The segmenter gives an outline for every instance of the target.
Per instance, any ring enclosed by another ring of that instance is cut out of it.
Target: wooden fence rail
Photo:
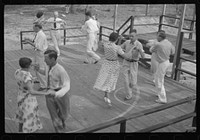
[[[153,109],[147,109],[140,112],[131,114],[131,115],[120,117],[110,121],[95,125],[85,129],[77,131],[76,133],[89,133],[93,132],[110,127],[115,125],[120,124],[120,132],[123,133],[126,131],[126,121],[140,117],[150,114],[165,110],[166,109],[183,104],[191,101],[196,100],[196,95],[189,97],[172,102],[168,104],[166,104],[152,108]],[[186,119],[189,117],[193,117],[197,114],[192,113],[191,114],[187,114],[186,116],[178,118],[179,119],[173,120],[169,120],[168,122],[156,125],[156,128],[160,128],[166,126],[168,123],[171,124],[171,122],[175,123]],[[196,113],[195,110],[194,112]]]

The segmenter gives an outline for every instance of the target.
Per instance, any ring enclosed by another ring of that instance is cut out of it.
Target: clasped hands
[[[55,91],[51,89],[47,90],[47,91],[46,95],[50,95],[55,96],[56,91]]]

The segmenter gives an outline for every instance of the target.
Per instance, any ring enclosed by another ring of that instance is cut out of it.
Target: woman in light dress
[[[104,92],[105,93],[104,97],[104,101],[110,106],[111,106],[111,102],[109,98],[109,94],[110,92],[115,90],[117,81],[119,75],[120,69],[120,67],[118,59],[118,54],[123,57],[123,58],[128,59],[123,51],[121,47],[115,44],[119,36],[117,33],[114,32],[110,34],[108,43],[103,44],[105,56],[105,60],[104,60],[95,83],[93,88]]]
[[[15,118],[15,121],[19,123],[19,132],[27,133],[31,133],[36,131],[42,129],[43,127],[40,121],[38,114],[38,105],[36,97],[33,95],[46,95],[49,93],[47,92],[40,92],[33,89],[34,83],[34,79],[31,74],[30,71],[32,61],[30,58],[24,57],[19,59],[19,64],[21,68],[16,70],[15,74],[14,75],[18,85],[19,90],[18,88],[17,105],[18,107]]]

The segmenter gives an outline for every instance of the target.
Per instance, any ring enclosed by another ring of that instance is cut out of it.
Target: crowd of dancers
[[[16,69],[15,76],[19,89],[17,98],[18,108],[15,119],[19,124],[19,132],[26,133],[32,133],[43,128],[42,124],[39,118],[37,100],[35,95],[41,96],[45,96],[47,107],[54,127],[56,132],[59,133],[65,132],[66,122],[70,112],[70,78],[64,67],[57,62],[57,58],[61,55],[59,48],[61,35],[59,30],[62,26],[66,28],[66,22],[62,19],[58,17],[59,13],[56,11],[53,12],[54,17],[47,19],[44,18],[44,12],[39,12],[37,13],[33,23],[33,30],[35,33],[34,39],[25,38],[23,43],[32,45],[34,48],[34,59],[26,57],[21,57],[19,60],[20,69]],[[138,69],[138,60],[146,57],[143,49],[143,45],[137,40],[137,29],[132,29],[129,35],[129,39],[122,43],[118,43],[123,37],[116,32],[112,32],[109,36],[109,41],[102,44],[104,51],[104,57],[102,65],[93,87],[96,90],[101,90],[104,94],[103,101],[111,107],[112,103],[109,97],[110,93],[115,90],[120,71],[121,68],[123,69],[122,71],[124,79],[125,95],[124,100],[131,100],[138,89],[137,81]],[[167,103],[167,100],[164,85],[164,77],[169,64],[169,56],[175,52],[174,46],[166,39],[165,31],[162,30],[157,33],[157,38],[154,40],[150,40],[146,45],[152,53],[151,66],[152,76],[152,80],[155,84],[157,90],[158,100],[155,102],[162,103]],[[96,52],[98,48],[98,42],[97,33],[99,32],[100,24],[95,15],[90,10],[85,12],[86,20],[81,30],[87,34],[87,46],[85,50],[85,54],[86,60],[82,63],[89,64],[97,64],[101,58]],[[54,49],[49,49],[46,35],[45,34],[42,29],[46,24],[50,24],[52,28],[50,32],[51,37],[54,44]],[[35,82],[40,84],[40,88],[36,90],[34,87]],[[32,68],[35,72],[37,77],[33,77],[30,71]],[[122,68],[120,65],[119,60],[119,56],[123,59]]]

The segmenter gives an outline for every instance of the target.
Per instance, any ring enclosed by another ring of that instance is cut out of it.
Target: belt
[[[35,51],[42,51],[40,49],[34,48]]]
[[[131,62],[138,62],[138,60],[130,59],[131,60],[127,59],[129,60],[125,59],[126,61]]]
[[[60,90],[61,88],[60,86],[59,88],[53,89],[52,90],[56,91],[56,92]],[[46,90],[49,90],[51,88],[46,88]]]
[[[117,59],[113,60],[105,58],[107,59],[105,60],[112,61],[117,61]]]

